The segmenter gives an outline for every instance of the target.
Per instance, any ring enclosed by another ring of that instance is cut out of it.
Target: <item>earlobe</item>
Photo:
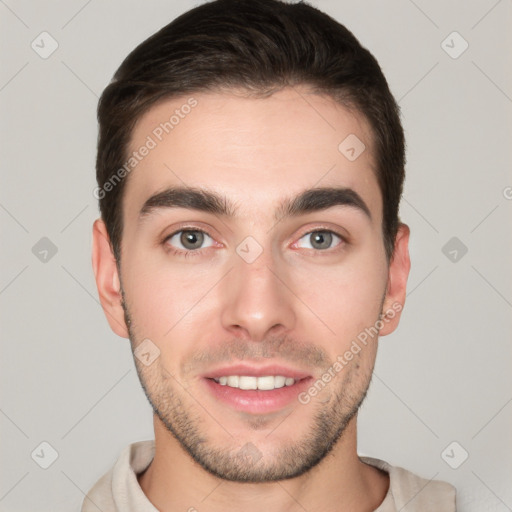
[[[116,261],[111,249],[109,241],[109,237],[103,220],[97,219],[94,223],[93,227],[92,250],[92,264],[99,296],[100,302],[111,328],[115,333],[124,338],[128,338],[129,334],[125,322],[120,289],[120,281]]]
[[[410,231],[409,227],[405,224],[400,224],[395,240],[395,244],[393,256],[389,266],[388,277],[387,290],[382,313],[383,326],[379,333],[382,336],[389,334],[397,328],[405,302],[406,294],[406,287],[410,269],[410,260],[408,247]]]

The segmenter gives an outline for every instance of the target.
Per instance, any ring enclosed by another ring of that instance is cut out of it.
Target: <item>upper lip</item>
[[[298,380],[310,377],[308,373],[300,370],[276,364],[268,365],[261,367],[252,366],[245,364],[238,364],[236,365],[228,366],[209,371],[202,376],[206,378],[218,378],[224,376],[253,376],[257,377],[270,376],[283,376],[287,378],[291,378]]]

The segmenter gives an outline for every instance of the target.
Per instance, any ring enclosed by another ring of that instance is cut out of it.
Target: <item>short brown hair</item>
[[[307,85],[316,93],[328,95],[346,107],[364,115],[372,130],[378,181],[383,200],[383,237],[387,259],[391,260],[399,222],[398,212],[405,173],[405,143],[399,108],[389,89],[387,82],[376,60],[345,27],[323,12],[303,2],[291,4],[278,0],[216,0],[197,7],[183,14],[144,41],[127,56],[102,94],[98,106],[99,130],[96,169],[98,187],[103,193],[98,196],[101,215],[106,225],[112,250],[119,265],[123,227],[122,200],[126,178],[105,189],[125,162],[133,128],[142,115],[159,101],[197,92],[244,88],[249,94],[267,96],[287,86]]]

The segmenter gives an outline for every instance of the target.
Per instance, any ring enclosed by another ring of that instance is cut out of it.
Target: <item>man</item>
[[[369,388],[379,339],[397,328],[405,298],[409,270],[408,227],[399,221],[398,210],[404,176],[404,139],[397,106],[377,63],[346,28],[308,4],[288,4],[274,0],[216,0],[189,11],[145,41],[126,58],[100,99],[97,174],[101,215],[93,229],[93,266],[102,305],[113,332],[130,340],[140,381],[154,412],[155,440],[131,444],[85,498],[82,511],[314,511],[455,510],[455,489],[447,483],[427,480],[378,459],[357,456],[357,412]]]

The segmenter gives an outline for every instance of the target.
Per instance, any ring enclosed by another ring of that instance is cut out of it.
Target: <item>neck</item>
[[[242,483],[226,481],[212,475],[201,467],[186,452],[155,415],[155,457],[146,471],[137,477],[142,490],[155,507],[162,512],[205,510],[209,512],[234,511],[254,512],[263,510],[270,512],[317,510],[333,510],[357,512],[377,509],[384,499],[389,487],[389,477],[387,473],[361,462],[357,455],[356,415],[352,419],[334,448],[319,464],[303,475],[291,479],[265,483]]]

